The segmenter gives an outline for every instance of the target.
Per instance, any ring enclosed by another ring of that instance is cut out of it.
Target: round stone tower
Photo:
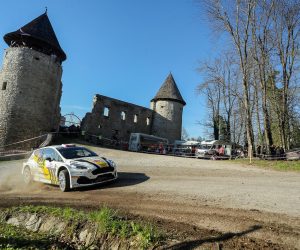
[[[182,116],[183,108],[186,104],[182,97],[173,77],[171,73],[170,73],[156,95],[151,101],[150,105],[152,110],[154,110],[154,114],[152,124],[152,134],[158,136],[169,139],[169,143],[173,143],[176,140],[181,140],[182,120]]]
[[[59,125],[60,117],[60,100],[62,92],[62,85],[61,81],[62,71],[61,63],[67,58],[60,46],[46,12],[18,30],[7,34],[4,37],[5,42],[9,45],[4,54],[3,66],[0,72],[0,148],[6,145],[41,135],[48,132],[57,130]]]

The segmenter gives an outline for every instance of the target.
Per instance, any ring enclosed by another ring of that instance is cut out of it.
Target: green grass
[[[296,161],[272,160],[261,160],[255,159],[250,162],[249,159],[238,159],[231,161],[231,162],[243,164],[251,166],[255,166],[269,169],[273,169],[283,171],[296,171],[300,172],[300,161]]]
[[[49,246],[60,245],[60,249],[64,247],[61,243],[58,242],[55,236],[51,236],[44,234],[40,233],[36,233],[26,230],[25,228],[13,226],[0,221],[0,249],[10,250],[13,249],[49,249]]]
[[[5,212],[11,213],[26,212],[31,213],[44,214],[50,216],[54,216],[62,219],[68,222],[73,222],[68,224],[69,225],[66,231],[70,236],[79,223],[89,222],[96,224],[99,232],[113,235],[122,239],[133,239],[137,244],[137,245],[143,249],[156,244],[163,239],[163,235],[152,225],[139,222],[135,221],[129,221],[122,218],[118,216],[117,212],[107,207],[103,207],[97,210],[86,212],[88,211],[83,211],[66,207],[66,208],[53,207],[49,206],[23,206],[10,208]]]

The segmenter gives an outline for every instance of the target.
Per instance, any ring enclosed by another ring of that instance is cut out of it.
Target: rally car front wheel
[[[23,172],[23,179],[26,185],[30,184],[32,180],[31,172],[29,167],[27,166],[26,166]]]
[[[59,186],[61,190],[61,191],[66,192],[70,190],[70,179],[68,171],[65,169],[64,169],[60,171],[59,174],[58,178],[59,182]]]

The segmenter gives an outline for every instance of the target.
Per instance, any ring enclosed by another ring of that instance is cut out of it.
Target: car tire
[[[32,177],[30,169],[27,165],[24,169],[23,174],[23,179],[25,184],[28,185],[32,182]]]
[[[70,190],[70,179],[68,171],[65,169],[64,169],[60,171],[58,176],[58,180],[60,189],[62,192],[66,192]]]

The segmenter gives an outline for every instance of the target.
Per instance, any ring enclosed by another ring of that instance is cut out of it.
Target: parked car
[[[100,156],[85,147],[78,146],[71,144],[64,144],[62,145],[45,147],[35,150],[27,161],[23,165],[22,172],[25,183],[29,184],[32,181],[36,181],[51,184],[58,185],[63,192],[68,191],[73,188],[93,185],[106,182],[112,181],[117,179],[117,166],[113,161]]]
[[[201,142],[196,141],[188,140],[190,141],[179,140],[175,140],[173,148],[173,154],[183,156],[195,156],[195,152],[197,147],[199,147],[200,143]]]
[[[286,152],[286,159],[289,160],[299,160],[300,158],[300,148],[296,148],[298,149],[293,149]]]
[[[208,140],[206,141],[202,141],[200,145],[196,148],[195,154],[196,158],[200,158],[211,159],[215,160],[216,159],[228,159],[232,157],[233,156],[232,151],[233,147],[233,143],[220,140]],[[222,152],[220,154],[220,148],[222,148]]]

